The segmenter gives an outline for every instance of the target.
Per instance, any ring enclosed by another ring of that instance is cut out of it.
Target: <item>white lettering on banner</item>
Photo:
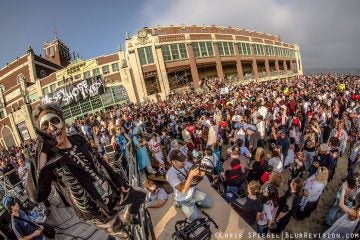
[[[95,77],[97,78],[92,78],[84,80],[79,83],[74,84],[60,89],[52,93],[45,95],[42,101],[43,104],[56,103],[61,106],[65,106],[89,97],[95,96],[104,92],[103,85],[103,81],[101,77]]]

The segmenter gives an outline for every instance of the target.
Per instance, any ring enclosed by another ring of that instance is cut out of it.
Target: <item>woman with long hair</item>
[[[324,232],[324,236],[333,236],[337,237],[332,239],[351,239],[351,235],[355,230],[360,220],[360,192],[356,195],[354,207],[351,207],[351,208],[346,205],[345,198],[346,193],[347,189],[346,184],[342,189],[340,198],[339,203],[339,207],[345,214],[332,225],[328,230]],[[324,239],[329,239],[327,238],[321,238]]]
[[[275,188],[271,185],[267,185],[260,193],[261,194],[261,198],[264,204],[264,208],[257,223],[257,232],[260,234],[267,234],[270,227],[274,221],[278,207],[279,201],[279,197],[277,189]]]
[[[352,174],[347,177],[347,178],[345,182],[340,186],[338,191],[337,192],[335,200],[327,215],[326,216],[326,223],[328,226],[332,226],[336,221],[344,215],[344,212],[339,208],[339,204],[342,191],[343,187],[344,188],[346,189],[345,198],[345,205],[350,208],[353,208],[356,197],[360,192],[360,178],[359,174]]]
[[[274,167],[274,171],[281,173],[283,169],[283,165],[282,154],[280,146],[276,146],[273,150],[272,153],[272,157],[269,161],[268,164],[273,166]]]
[[[259,181],[261,177],[265,171],[268,164],[266,160],[265,159],[265,152],[264,148],[260,147],[258,148],[257,149],[255,155],[255,160],[250,168],[248,176],[248,181],[253,181],[251,180]]]
[[[298,212],[297,213],[297,218],[300,220],[310,216],[313,211],[317,208],[318,202],[323,191],[328,181],[328,177],[329,173],[328,169],[325,167],[319,167],[315,174],[310,176],[305,182],[304,185],[304,192],[300,205],[301,206]]]
[[[296,213],[300,206],[300,202],[303,192],[303,181],[301,178],[297,177],[291,181],[289,190],[286,192],[284,196],[280,198],[279,203],[278,211],[275,220],[276,224],[276,228],[269,230],[273,233],[280,233],[284,230],[291,219],[292,216]]]

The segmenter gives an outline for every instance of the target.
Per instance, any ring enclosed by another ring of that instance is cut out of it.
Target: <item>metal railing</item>
[[[147,210],[146,209],[144,204],[142,204],[139,210],[140,224],[140,226],[134,225],[131,226],[131,234],[134,240],[135,239],[150,239],[154,239],[154,237],[151,220],[150,216]],[[141,187],[140,174],[139,169],[138,171],[137,160],[136,155],[132,146],[125,150],[129,153],[124,155],[127,157],[125,157],[129,167],[129,171],[128,176],[130,186]]]

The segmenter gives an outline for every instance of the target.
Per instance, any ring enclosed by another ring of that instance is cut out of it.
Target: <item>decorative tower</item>
[[[70,64],[71,57],[69,48],[61,41],[59,39],[55,38],[53,41],[44,43],[44,53],[45,59],[46,59],[60,66],[65,67]]]

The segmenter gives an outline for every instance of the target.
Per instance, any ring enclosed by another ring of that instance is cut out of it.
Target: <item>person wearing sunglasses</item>
[[[35,226],[25,221],[27,221],[32,222],[30,218],[25,211],[22,210],[19,203],[19,200],[11,196],[5,196],[2,200],[1,204],[3,205],[5,209],[9,211],[11,214],[11,226],[17,238],[21,240],[45,240],[45,238],[43,234],[42,235],[43,229],[42,225],[37,225],[40,227],[35,227]]]
[[[27,191],[31,200],[35,202],[40,202],[46,200],[50,193],[52,182],[56,186],[57,190],[63,194],[65,198],[74,209],[78,216],[85,220],[90,220],[95,223],[98,227],[106,230],[115,237],[124,238],[128,235],[124,228],[124,224],[134,224],[138,223],[136,217],[141,204],[145,201],[146,192],[142,189],[129,186],[126,180],[120,175],[114,172],[112,168],[102,159],[98,153],[83,136],[77,134],[71,135],[67,135],[63,114],[58,106],[51,104],[39,105],[34,113],[34,119],[38,128],[37,156],[31,163],[27,186]],[[123,216],[119,213],[120,206],[130,204],[128,213]]]

